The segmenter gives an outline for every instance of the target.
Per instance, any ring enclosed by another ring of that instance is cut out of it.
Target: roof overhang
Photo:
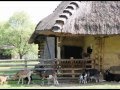
[[[32,36],[31,37],[33,38],[30,38],[29,43],[30,44],[34,43],[36,39],[36,37],[40,36],[51,37],[62,37],[66,36],[73,37],[74,36],[75,37],[84,36],[88,36],[101,37],[106,37],[110,36],[119,35],[120,36],[119,34],[76,34],[64,32],[55,32],[51,30],[36,30]],[[35,35],[35,33],[36,33],[36,34]]]

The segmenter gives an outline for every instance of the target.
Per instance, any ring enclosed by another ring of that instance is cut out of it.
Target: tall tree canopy
[[[14,50],[13,48],[12,51],[15,55],[16,54],[18,53],[20,57],[20,59],[22,59],[24,55],[25,55],[31,52],[37,53],[36,49],[35,51],[36,47],[36,46],[32,44],[28,44],[28,41],[31,35],[34,30],[35,26],[30,19],[28,15],[24,12],[17,12],[13,14],[14,15],[10,17],[8,21],[9,22],[7,22],[4,24],[3,25],[1,24],[3,27],[1,27],[2,34],[0,34],[0,36],[2,36],[2,38],[1,38],[2,40],[0,40],[1,41],[3,40],[3,43],[1,43],[2,46],[2,44],[6,45],[10,45],[14,46]]]

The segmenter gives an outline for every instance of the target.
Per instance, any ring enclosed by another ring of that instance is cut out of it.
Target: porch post
[[[61,47],[60,46],[61,42],[60,37],[57,37],[57,59],[61,59]]]
[[[101,71],[102,69],[103,60],[104,56],[104,50],[105,38],[103,37],[95,37],[96,42],[95,46],[96,44],[95,53],[95,68],[96,68]]]

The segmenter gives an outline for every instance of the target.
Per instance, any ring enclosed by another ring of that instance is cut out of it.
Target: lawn
[[[26,84],[22,85],[21,84],[19,85],[15,83],[18,83],[14,81],[14,83],[10,83],[6,84],[0,86],[0,89],[120,89],[120,83],[116,82],[108,82],[94,83],[82,84],[68,83],[70,84],[66,83],[62,84],[64,83],[60,83],[60,85],[59,86],[49,85],[50,86],[45,85],[43,86],[39,84],[41,83],[36,83],[28,85],[24,85]]]

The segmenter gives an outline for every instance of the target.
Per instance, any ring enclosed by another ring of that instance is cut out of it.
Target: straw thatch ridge
[[[120,1],[81,1],[81,2],[79,1],[78,9],[74,10],[74,12],[67,20],[64,24],[63,26],[62,24],[62,29],[59,31],[58,32],[75,34],[90,35],[107,35],[120,34]],[[41,34],[46,31],[52,31],[53,33],[52,27],[55,25],[56,21],[66,8],[66,7],[71,5],[69,4],[73,1],[62,1],[52,14],[51,14],[47,17],[40,21],[36,27],[35,32]]]

